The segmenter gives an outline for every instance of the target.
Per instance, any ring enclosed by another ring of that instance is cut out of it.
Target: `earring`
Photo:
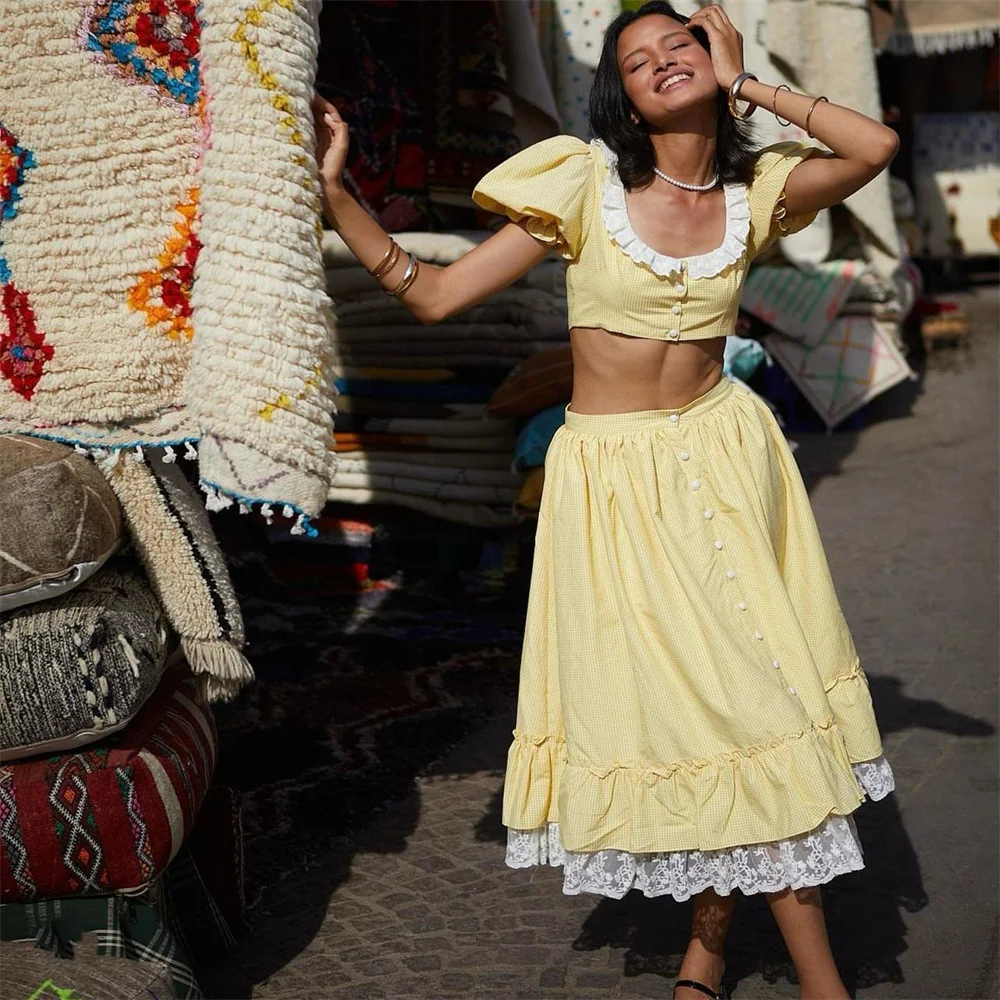
[[[630,113],[630,118],[633,124],[639,125],[641,119],[633,112]]]

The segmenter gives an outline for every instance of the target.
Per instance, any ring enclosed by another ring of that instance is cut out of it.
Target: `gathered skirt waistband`
[[[705,393],[680,408],[643,410],[618,413],[596,414],[580,414],[567,407],[565,413],[565,427],[574,433],[599,436],[634,433],[657,429],[665,425],[678,424],[683,416],[686,421],[703,415],[730,397],[738,389],[725,375],[717,384]]]

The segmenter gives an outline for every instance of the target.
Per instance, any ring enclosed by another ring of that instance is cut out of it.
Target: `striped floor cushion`
[[[0,897],[9,902],[134,890],[156,878],[177,853],[193,825],[213,773],[217,756],[217,736],[210,710],[197,702],[194,681],[186,671],[169,673],[129,727],[84,751],[0,765]]]

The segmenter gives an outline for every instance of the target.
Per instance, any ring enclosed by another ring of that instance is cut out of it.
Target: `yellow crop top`
[[[778,143],[759,152],[751,185],[725,184],[726,234],[722,244],[710,253],[679,259],[659,254],[640,240],[631,227],[615,154],[597,139],[588,144],[572,136],[558,136],[537,143],[506,160],[483,178],[471,196],[479,206],[523,224],[531,235],[554,248],[568,262],[566,278],[570,327],[599,328],[636,337],[673,341],[704,339],[733,334],[742,287],[751,260],[781,235],[803,229],[816,214],[785,218],[781,201],[789,172],[819,149],[793,142]]]

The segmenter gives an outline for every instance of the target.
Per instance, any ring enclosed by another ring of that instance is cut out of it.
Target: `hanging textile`
[[[333,471],[329,448],[333,403],[326,370],[330,319],[319,250],[319,202],[310,107],[316,52],[317,0],[292,5],[288,0],[177,0],[168,16],[153,0],[21,0],[4,8],[0,31],[0,433],[26,433],[117,453],[154,445],[198,447],[200,483],[215,506],[276,503],[294,517],[298,528],[322,507]]]
[[[766,6],[728,0],[726,7],[764,8],[767,20],[762,32],[772,65],[767,68],[767,81],[776,83],[774,68],[783,69],[790,86],[805,93],[825,95],[832,101],[857,110],[880,122],[882,113],[871,28],[865,0],[815,0],[807,4],[794,0],[767,0]],[[892,210],[888,171],[884,172],[844,202],[863,231],[863,243],[866,256],[884,275],[889,276],[898,266],[901,250]]]
[[[882,50],[898,55],[932,56],[984,46],[991,46],[1000,30],[1000,7],[995,0],[949,0],[945,2],[929,0],[892,0],[892,17],[890,30],[882,45]]]

